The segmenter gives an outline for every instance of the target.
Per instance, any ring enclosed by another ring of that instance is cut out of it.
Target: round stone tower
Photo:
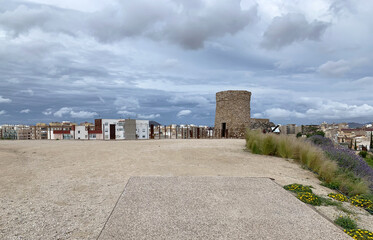
[[[250,108],[251,92],[245,91],[224,91],[216,93],[216,103],[215,126],[215,137],[220,138],[244,138],[246,129],[250,127]]]

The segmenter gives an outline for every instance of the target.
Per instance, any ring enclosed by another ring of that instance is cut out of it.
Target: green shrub
[[[348,230],[355,229],[357,228],[357,224],[355,220],[352,219],[348,216],[344,216],[340,215],[336,220],[335,218],[334,223],[340,226],[344,229]]]
[[[367,151],[360,151],[359,154],[362,158],[366,158],[367,156]]]

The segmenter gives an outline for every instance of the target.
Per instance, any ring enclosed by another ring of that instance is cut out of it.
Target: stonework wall
[[[215,126],[215,137],[219,138],[223,136],[222,131],[222,124],[226,122],[226,128],[227,130],[224,137],[233,138],[244,138],[246,129],[250,127],[250,108],[251,92],[245,91],[224,91],[216,93],[216,103]]]
[[[266,132],[270,132],[271,131],[271,127],[275,127],[275,124],[268,119],[265,119],[251,118],[251,122],[250,127],[252,129],[259,129],[263,131],[264,129]]]

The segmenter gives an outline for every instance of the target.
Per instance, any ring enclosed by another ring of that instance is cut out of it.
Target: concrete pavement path
[[[340,229],[309,206],[301,202],[273,181],[267,178],[231,177],[131,177],[99,237],[100,240],[115,239],[241,239],[295,239],[342,240],[351,238]]]

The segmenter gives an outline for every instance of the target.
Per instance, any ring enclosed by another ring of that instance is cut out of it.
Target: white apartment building
[[[106,140],[117,140],[115,139],[121,140],[125,139],[124,130],[125,120],[123,119],[102,119],[103,139]]]
[[[75,139],[77,139],[88,140],[89,138],[89,134],[86,126],[76,126],[75,129],[75,137],[74,135]]]
[[[137,139],[149,139],[149,120],[136,120],[136,133]]]

